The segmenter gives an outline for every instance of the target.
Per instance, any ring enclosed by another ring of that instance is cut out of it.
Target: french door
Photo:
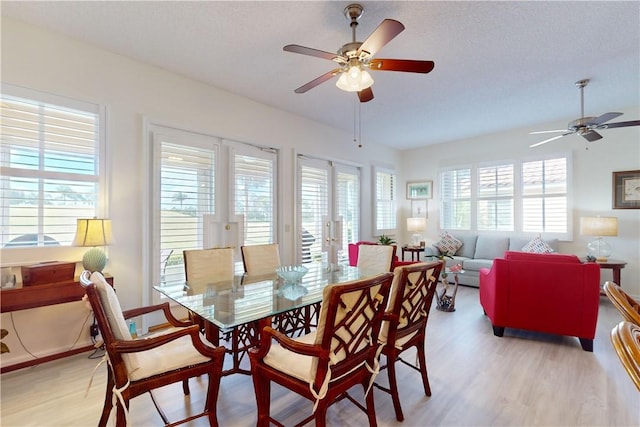
[[[297,161],[298,203],[297,207],[298,229],[298,255],[301,262],[345,263],[347,259],[347,244],[359,240],[360,214],[360,169],[354,166],[342,164],[327,160],[311,158],[299,155]]]

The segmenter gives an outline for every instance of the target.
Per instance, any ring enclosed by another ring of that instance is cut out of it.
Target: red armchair
[[[492,323],[494,335],[502,337],[505,327],[578,337],[584,351],[593,351],[593,340],[595,335],[600,295],[600,267],[595,263],[582,263],[575,255],[547,254],[537,254],[507,251],[502,259],[495,259],[491,269],[481,269],[479,294],[482,307]]]
[[[377,242],[363,241],[358,241],[357,243],[348,243],[348,250],[349,266],[357,266],[358,256],[358,252],[359,246],[364,244],[369,245],[377,245]],[[397,247],[395,245],[391,245],[394,247],[394,251],[391,272],[398,266],[412,264],[418,261],[400,261],[397,256],[396,251]]]

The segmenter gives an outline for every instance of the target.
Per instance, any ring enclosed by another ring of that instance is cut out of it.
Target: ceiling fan
[[[330,71],[296,89],[295,93],[304,93],[337,75],[341,75],[336,83],[340,89],[351,92],[357,92],[360,102],[370,102],[374,97],[371,87],[373,80],[367,70],[384,71],[397,71],[419,73],[428,73],[433,70],[435,63],[431,61],[427,61],[396,59],[384,59],[372,58],[378,51],[405,29],[404,24],[392,19],[385,19],[364,42],[356,42],[356,28],[364,10],[360,4],[350,4],[344,10],[345,17],[349,20],[352,31],[352,41],[343,45],[336,54],[294,44],[284,46],[284,51],[318,57],[336,62],[341,66]]]
[[[584,112],[584,87],[589,83],[589,79],[584,79],[576,82],[575,85],[580,89],[581,95],[581,118],[575,120],[569,123],[567,129],[557,130],[538,131],[530,132],[530,134],[555,133],[562,132],[562,134],[530,145],[531,148],[547,143],[565,136],[577,133],[589,142],[593,142],[603,138],[596,130],[600,130],[612,128],[635,126],[640,125],[640,120],[611,123],[605,123],[624,114],[617,112],[609,112],[597,117],[585,117]]]

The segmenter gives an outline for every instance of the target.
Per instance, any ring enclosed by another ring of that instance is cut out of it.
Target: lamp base
[[[602,237],[598,237],[587,245],[587,252],[589,256],[595,257],[597,262],[606,262],[612,251],[610,246]]]
[[[82,262],[84,269],[93,272],[102,272],[107,262],[107,258],[105,254],[101,249],[95,247],[90,249],[85,253],[83,257]]]

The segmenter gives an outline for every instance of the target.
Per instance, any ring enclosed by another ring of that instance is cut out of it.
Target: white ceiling
[[[373,72],[375,100],[362,105],[362,139],[404,149],[517,128],[537,130],[542,123],[559,120],[568,122],[580,116],[580,96],[573,82],[585,78],[592,79],[585,92],[585,114],[594,116],[640,105],[640,1],[614,1],[560,2],[362,1],[365,11],[357,30],[357,40],[362,41],[386,18],[398,19],[407,28],[374,56],[380,58],[435,60],[436,67],[429,75],[382,71]],[[15,2],[2,0],[2,15],[48,28],[101,47],[352,133],[356,95],[338,90],[333,79],[303,94],[295,94],[293,90],[335,67],[331,61],[282,51],[285,44],[297,44],[332,52],[351,40],[351,30],[342,10],[350,1],[297,2],[253,1],[158,1]],[[625,115],[613,121],[638,120]],[[522,135],[534,143],[540,136]]]

